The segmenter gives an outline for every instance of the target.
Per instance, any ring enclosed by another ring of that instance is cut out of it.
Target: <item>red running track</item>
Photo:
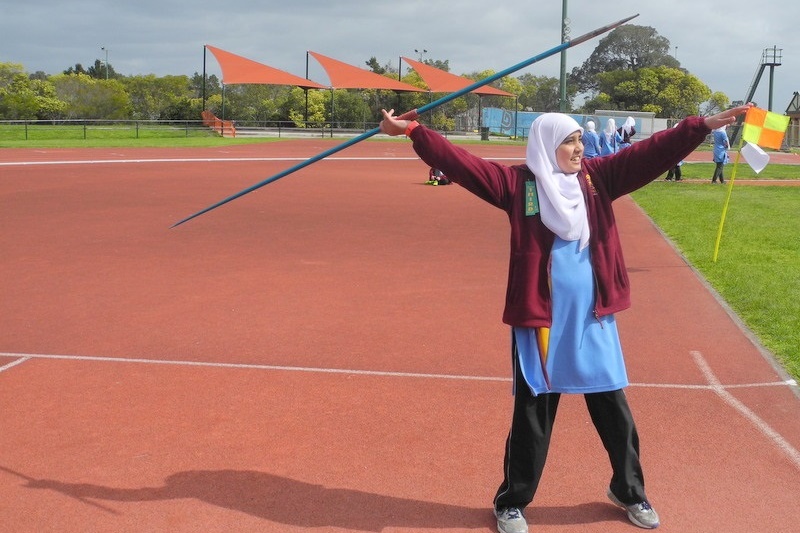
[[[0,295],[0,531],[22,532],[355,532],[494,531],[490,502],[500,478],[502,450],[511,408],[507,327],[500,323],[508,257],[506,217],[457,187],[424,187],[427,171],[405,143],[372,141],[360,144],[172,230],[167,228],[178,220],[333,145],[321,139],[198,150],[0,150]],[[629,198],[616,205],[634,292],[634,308],[618,315],[632,384],[628,392],[639,425],[649,494],[667,532],[795,532],[793,513],[800,495],[800,402],[796,390]],[[532,531],[632,532],[638,530],[604,498],[610,470],[580,397],[563,398],[550,457],[537,499],[527,512]],[[520,159],[521,148],[480,145],[469,148],[486,157]]]

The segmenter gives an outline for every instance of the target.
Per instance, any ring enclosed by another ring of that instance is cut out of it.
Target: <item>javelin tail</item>
[[[118,512],[105,506],[89,500],[79,495],[72,494],[68,491],[64,490],[60,490],[60,487],[56,487],[57,482],[38,480],[24,474],[0,465],[0,471],[16,476],[29,483],[28,486],[35,488],[52,488],[83,503],[95,507],[112,514],[118,515]]]
[[[244,195],[312,164],[335,153],[377,134],[380,130],[376,127],[356,137],[352,138],[345,142],[310,158],[247,188],[199,211],[183,219],[171,226],[173,228]]]
[[[464,95],[550,56],[577,45],[622,25],[638,16],[637,14],[596,29],[578,37],[570,40],[488,77],[409,112],[403,114],[400,118],[413,119],[421,113],[426,112],[454,99]],[[380,128],[375,128],[323,152],[249,187],[183,219],[171,226],[173,228],[266,185],[273,182],[366,139],[375,135],[380,132]]]

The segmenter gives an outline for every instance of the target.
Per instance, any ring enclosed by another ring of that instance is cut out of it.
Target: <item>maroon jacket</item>
[[[442,170],[450,179],[491,204],[507,212],[511,226],[510,261],[503,322],[513,326],[530,327],[549,327],[552,321],[549,282],[550,253],[555,236],[542,222],[540,215],[525,216],[525,182],[536,179],[526,165],[507,166],[480,158],[449,142],[436,132],[420,125],[410,133],[414,149],[426,164]],[[601,317],[630,307],[630,286],[611,203],[616,199],[645,185],[671,168],[701,144],[710,132],[701,117],[689,117],[673,128],[659,132],[613,155],[583,160],[578,177],[586,202],[590,229],[590,251],[596,282],[595,315]]]

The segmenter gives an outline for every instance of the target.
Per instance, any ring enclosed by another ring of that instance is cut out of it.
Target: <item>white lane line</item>
[[[692,389],[697,390],[715,390],[716,386],[704,384],[680,384],[658,383],[631,383],[630,386],[648,388]],[[748,388],[763,387],[780,387],[782,386],[797,387],[798,385],[796,381],[792,379],[788,379],[783,381],[752,383],[724,385],[718,385],[724,389]]]
[[[24,357],[38,359],[67,360],[148,364],[203,367],[249,369],[299,372],[363,375],[459,380],[472,381],[511,381],[510,378],[486,376],[477,376],[421,373],[381,371],[349,369],[293,366],[234,363],[172,360],[164,360],[140,358],[125,358],[90,356],[43,354],[21,354],[0,352],[0,356],[17,357]]]
[[[31,358],[42,359],[129,363],[205,367],[248,369],[282,371],[382,376],[477,381],[496,382],[512,382],[510,377],[458,375],[429,373],[421,373],[354,369],[310,367],[245,363],[228,363],[207,361],[165,360],[156,359],[71,355],[18,353],[0,352],[0,356],[22,358],[0,369],[13,366]],[[696,390],[711,390],[733,388],[797,386],[796,382],[792,379],[783,381],[728,385],[715,384],[630,383],[630,387],[645,388],[658,388]]]
[[[702,373],[714,392],[728,405],[738,411],[754,425],[782,451],[787,455],[797,469],[800,470],[800,452],[795,448],[755,413],[726,390],[713,372],[705,359],[699,351],[692,351],[691,354]]]
[[[13,367],[22,363],[30,359],[32,357],[26,356],[21,356],[20,358],[5,365],[1,366],[0,367],[0,372],[2,372]]]
[[[221,162],[285,162],[306,161],[309,157],[217,157],[213,158],[162,158],[140,159],[114,159],[80,160],[34,161],[22,161],[0,162],[0,167],[17,166],[75,165],[116,164],[167,163],[198,163]],[[379,157],[328,157],[323,159],[329,161],[419,161],[419,157]],[[497,160],[521,161],[525,158],[513,157],[501,157],[495,158],[489,157],[486,159]]]
[[[220,162],[281,162],[304,161],[308,159],[304,157],[219,157],[215,158],[169,158],[137,159],[114,159],[80,160],[34,161],[0,162],[0,166],[27,166],[50,165],[82,165],[105,164],[128,164],[151,163],[197,163]],[[329,157],[325,160],[334,161],[384,161],[419,160],[419,157]]]
[[[334,368],[307,367],[275,365],[151,359],[47,354],[31,354],[0,352],[0,356],[18,358],[12,362],[0,367],[1,372],[31,359],[40,359],[82,361],[128,363],[202,367],[248,369],[279,371],[395,377],[490,382],[511,382],[511,378],[503,377],[380,371]],[[800,471],[800,452],[751,410],[726,390],[730,388],[777,386],[798,386],[794,380],[726,386],[722,385],[705,360],[700,352],[692,350],[691,354],[707,381],[708,385],[675,384],[631,383],[631,387],[707,390],[714,392],[728,405],[738,411],[781,450],[785,453],[796,468]]]

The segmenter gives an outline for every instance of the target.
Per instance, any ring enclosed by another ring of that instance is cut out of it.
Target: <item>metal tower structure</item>
[[[754,96],[764,71],[769,66],[769,79],[768,110],[772,112],[773,104],[774,68],[781,65],[782,57],[782,50],[774,46],[771,48],[767,48],[763,50],[759,66],[758,66],[744,102],[751,102]],[[731,144],[734,145],[739,135],[742,118],[740,117],[731,137]]]

